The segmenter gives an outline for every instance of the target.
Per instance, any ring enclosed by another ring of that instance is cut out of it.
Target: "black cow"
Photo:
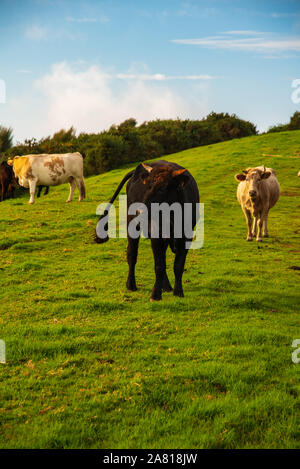
[[[3,161],[0,165],[0,200],[3,201],[6,196],[13,197],[14,195],[14,191],[17,184],[15,178],[12,167],[5,161]]]
[[[199,194],[196,182],[190,173],[184,168],[178,164],[161,160],[148,165],[142,164],[125,176],[119,185],[110,202],[112,204],[121,190],[126,181],[129,180],[127,187],[127,235],[128,239],[127,256],[129,271],[127,282],[127,289],[133,291],[137,290],[135,278],[135,265],[137,260],[139,237],[135,239],[131,237],[128,231],[128,225],[139,214],[129,215],[128,210],[132,203],[142,203],[148,208],[149,222],[149,231],[145,236],[151,238],[151,244],[154,257],[156,279],[150,300],[161,300],[162,291],[172,291],[166,270],[166,252],[168,245],[175,254],[174,269],[175,278],[174,295],[183,297],[182,278],[189,243],[192,239],[192,232],[190,237],[186,237],[184,233],[180,238],[174,236],[174,217],[168,220],[170,233],[168,237],[163,236],[162,227],[163,219],[159,220],[159,237],[151,237],[151,223],[154,222],[151,216],[151,203],[167,203],[170,207],[175,201],[183,207],[184,202],[192,205],[192,230],[199,219],[198,205],[199,201]],[[96,230],[95,240],[98,244],[107,241],[109,236],[99,237]],[[98,221],[106,222],[108,215],[107,209]],[[184,226],[185,216],[183,211],[182,224]],[[109,229],[106,223],[105,228]]]

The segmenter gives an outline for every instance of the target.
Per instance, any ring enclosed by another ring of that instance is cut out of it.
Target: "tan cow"
[[[30,189],[30,204],[34,204],[34,197],[36,186],[54,186],[69,182],[70,186],[70,193],[67,202],[71,202],[76,184],[80,192],[79,202],[85,197],[85,187],[83,175],[83,159],[81,154],[77,152],[76,153],[58,154],[47,154],[16,156],[8,162],[13,168],[16,178],[18,178],[20,186]]]
[[[241,173],[235,175],[235,179],[240,183],[237,189],[237,198],[241,206],[245,216],[248,228],[247,241],[251,241],[256,235],[256,241],[261,242],[262,240],[262,229],[264,223],[264,237],[268,237],[267,220],[269,210],[275,205],[279,198],[280,194],[280,186],[276,177],[275,171],[271,168],[266,168],[263,166],[252,168],[248,168]],[[251,230],[252,220],[252,216],[254,217],[253,226]]]

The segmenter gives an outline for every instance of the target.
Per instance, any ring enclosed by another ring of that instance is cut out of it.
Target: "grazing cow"
[[[85,197],[85,187],[83,175],[83,159],[81,154],[77,152],[78,153],[29,155],[23,156],[16,156],[7,163],[13,166],[15,175],[19,180],[19,184],[24,187],[30,189],[30,198],[29,203],[33,205],[36,186],[40,185],[45,186],[54,186],[69,182],[70,186],[70,193],[67,202],[71,202],[76,184],[77,184],[80,193],[79,202]]]
[[[253,168],[249,168],[241,173],[236,175],[235,178],[239,183],[237,190],[237,197],[245,216],[248,228],[247,241],[251,241],[256,235],[256,241],[261,242],[262,240],[262,228],[264,223],[264,237],[268,237],[267,220],[269,210],[275,205],[279,198],[280,194],[280,186],[276,177],[275,171],[271,168],[266,168],[263,166]],[[252,216],[254,217],[253,226],[251,230]]]
[[[111,205],[128,179],[127,189],[127,235],[128,239],[127,256],[129,271],[126,285],[128,290],[133,291],[137,290],[135,275],[135,266],[137,259],[139,239],[141,232],[138,230],[138,236],[134,238],[128,229],[130,222],[142,213],[138,209],[133,216],[130,207],[133,203],[142,204],[147,208],[148,220],[148,233],[144,232],[145,236],[150,238],[154,257],[156,281],[152,290],[150,301],[161,300],[162,291],[172,291],[175,296],[183,297],[182,278],[188,248],[193,236],[192,231],[189,232],[190,236],[186,237],[186,232],[182,231],[181,237],[174,236],[174,216],[164,220],[164,213],[161,218],[155,219],[152,212],[153,204],[166,205],[170,208],[175,202],[182,208],[185,203],[190,204],[191,210],[190,215],[190,229],[194,228],[199,218],[199,194],[196,182],[190,173],[184,168],[175,163],[164,161],[159,161],[149,164],[140,164],[137,168],[126,175],[119,185],[110,202]],[[166,252],[168,245],[175,254],[174,268],[175,280],[174,291],[171,286],[166,271]],[[99,237],[97,228],[95,237],[95,241],[99,243],[107,241],[108,237]],[[151,229],[152,224],[159,227],[157,233],[154,237]],[[187,216],[184,210],[181,221],[184,226]],[[167,237],[163,231],[167,224],[170,231]],[[108,216],[108,209],[103,214],[98,223]]]
[[[7,162],[3,161],[0,165],[0,189],[1,191],[0,196],[0,200],[3,201],[6,196],[13,197],[16,184],[16,182],[13,171],[11,167]]]

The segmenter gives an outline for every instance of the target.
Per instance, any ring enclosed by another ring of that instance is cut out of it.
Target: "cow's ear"
[[[142,163],[142,167],[149,173],[153,170],[153,166],[152,168],[151,166],[146,164],[147,163]]]
[[[186,169],[180,169],[178,170],[174,170],[172,173],[172,180],[175,181],[177,185],[179,185],[184,186],[189,179],[189,176]]]
[[[241,174],[237,174],[236,173],[235,178],[238,182],[242,181],[246,179],[246,174],[239,173]]]
[[[266,171],[261,174],[261,179],[266,179],[270,177],[271,176],[271,172],[270,171]]]
[[[146,184],[146,180],[148,177],[150,173],[153,168],[150,166],[143,163],[141,163],[136,169],[136,174],[138,174],[144,184]]]
[[[12,159],[8,159],[7,164],[8,162],[8,165],[12,166],[13,164],[13,160]]]

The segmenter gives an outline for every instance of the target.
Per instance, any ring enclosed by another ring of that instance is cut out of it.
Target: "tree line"
[[[290,118],[290,119],[289,123],[285,124],[278,124],[269,128],[268,133],[278,132],[292,130],[299,130],[300,128],[300,112],[296,111]]]
[[[257,134],[256,126],[252,123],[241,119],[234,114],[212,112],[206,117],[200,120],[187,120],[173,119],[148,121],[138,125],[134,118],[128,119],[118,125],[113,125],[107,130],[96,133],[81,133],[76,136],[76,130],[72,127],[67,130],[62,129],[53,135],[37,140],[33,138],[12,146],[12,129],[0,126],[0,161],[16,155],[47,153],[55,153],[80,152],[84,158],[84,169],[85,175],[99,174],[126,164],[152,159],[194,147],[211,144],[223,141]]]

